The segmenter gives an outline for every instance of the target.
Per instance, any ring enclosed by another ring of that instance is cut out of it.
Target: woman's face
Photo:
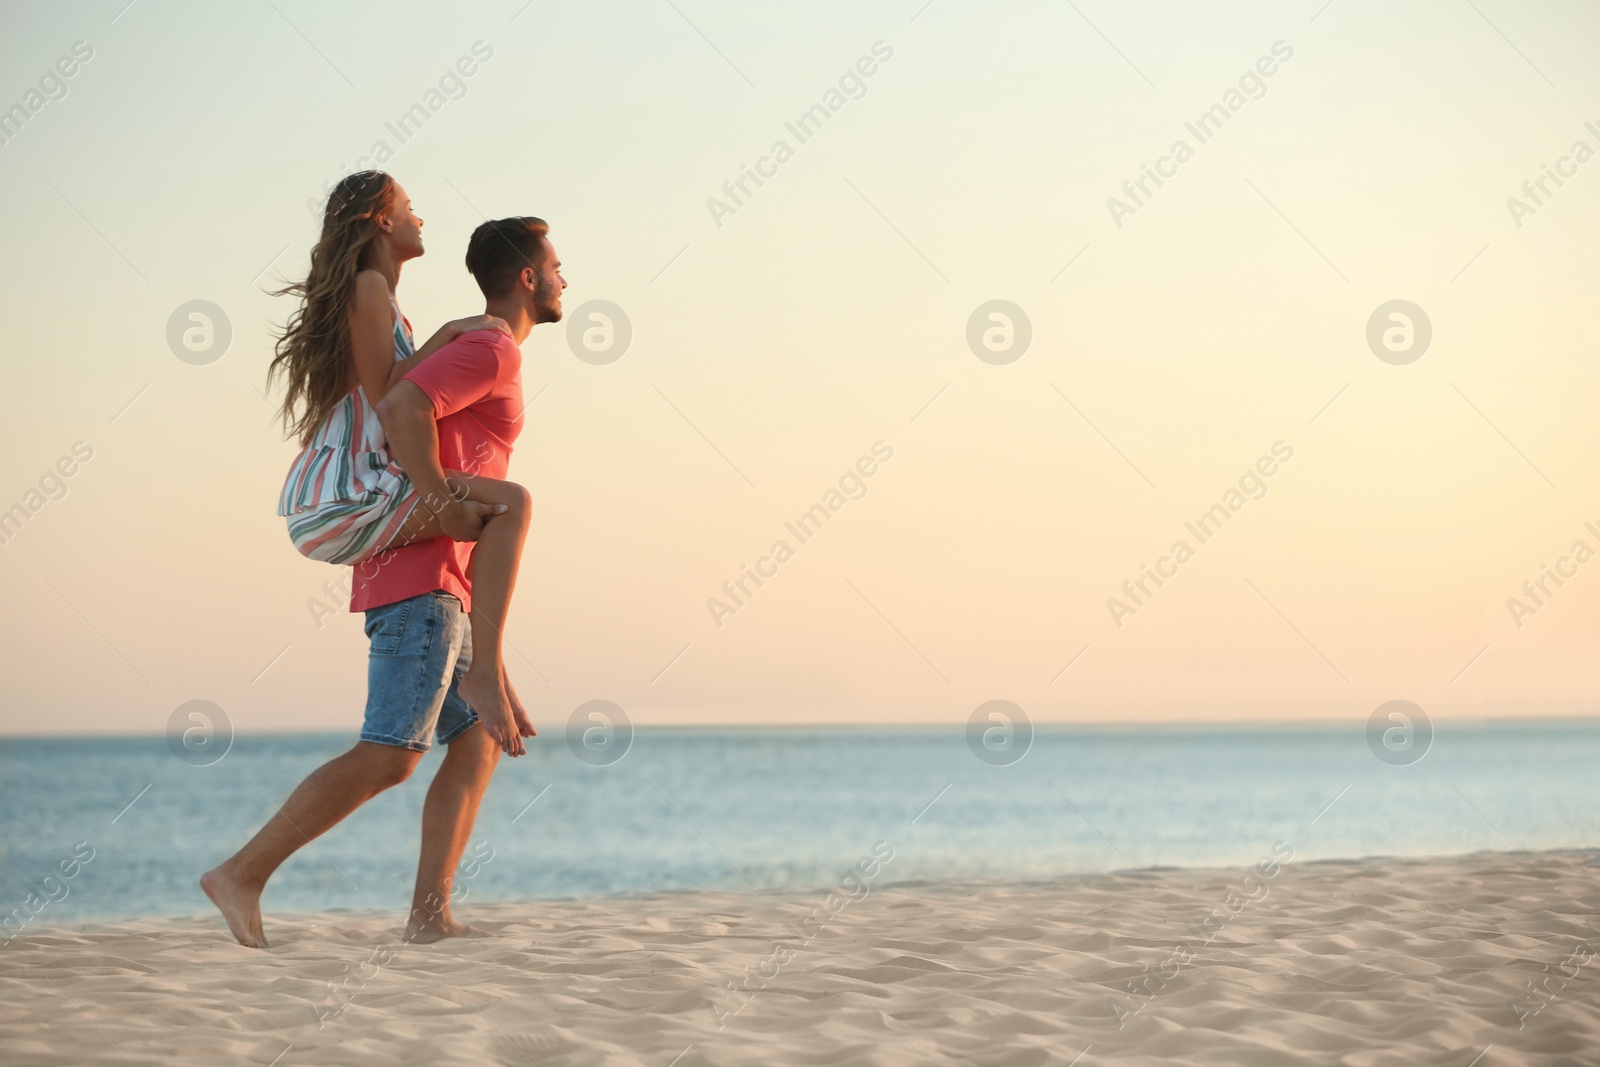
[[[424,250],[421,234],[423,220],[414,212],[406,191],[397,182],[394,187],[393,206],[380,217],[380,226],[400,259],[407,259],[422,255]]]

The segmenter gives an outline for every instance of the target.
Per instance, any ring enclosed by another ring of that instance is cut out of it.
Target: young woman
[[[512,332],[503,320],[486,315],[448,322],[416,351],[409,324],[396,305],[395,292],[404,262],[423,254],[422,225],[402,187],[386,173],[369,171],[348,176],[331,192],[307,280],[279,292],[302,298],[277,343],[269,376],[282,375],[287,387],[280,414],[286,427],[303,445],[286,478],[278,509],[297,548],[312,560],[381,568],[386,550],[446,535],[437,502],[422,502],[402,469],[391,459],[376,407],[391,388],[433,352],[468,331],[491,329]],[[505,695],[501,635],[519,560],[526,493],[513,483],[484,478],[470,471],[450,472],[450,489],[463,499],[469,522],[465,531],[456,525],[456,540],[476,540],[470,569],[475,595],[471,619],[472,659],[459,690],[507,755],[526,751]]]

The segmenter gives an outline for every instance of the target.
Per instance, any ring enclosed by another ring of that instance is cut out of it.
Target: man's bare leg
[[[464,936],[484,936],[483,932],[453,919],[449,907],[453,878],[469,839],[482,798],[502,750],[480,722],[453,739],[428,791],[423,812],[421,853],[411,913],[408,918],[406,940],[418,943],[430,943],[447,937]]]
[[[423,755],[401,747],[360,741],[349,751],[318,768],[301,783],[267,823],[238,853],[201,877],[200,885],[222,914],[234,936],[246,947],[267,947],[259,909],[259,898],[268,879],[291,854],[338,823],[371,797],[407,779]]]

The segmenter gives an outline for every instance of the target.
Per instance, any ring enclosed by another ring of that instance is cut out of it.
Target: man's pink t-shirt
[[[499,329],[468,332],[441,348],[404,377],[427,394],[433,405],[439,440],[439,455],[442,468],[504,480],[512,448],[524,425],[519,346]],[[467,575],[473,544],[443,537],[386,552],[354,567],[351,611],[360,612],[440,589],[460,599],[464,610],[471,610],[471,586]]]

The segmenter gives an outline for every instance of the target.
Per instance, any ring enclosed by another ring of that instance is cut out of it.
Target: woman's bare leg
[[[504,687],[503,634],[523,546],[531,519],[531,498],[526,489],[514,483],[450,471],[446,480],[454,488],[463,482],[465,498],[472,503],[505,509],[498,514],[486,514],[482,531],[473,549],[469,576],[472,583],[471,633],[472,662],[460,685],[461,696],[477,711],[486,728],[509,756],[525,754],[526,747],[516,725]],[[386,549],[443,537],[438,515],[420,501],[403,527]]]

